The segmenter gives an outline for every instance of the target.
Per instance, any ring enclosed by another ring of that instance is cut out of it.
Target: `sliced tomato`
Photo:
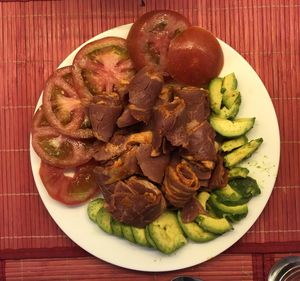
[[[216,37],[210,32],[199,27],[190,27],[180,34],[170,43],[168,55],[167,70],[175,80],[189,85],[198,86],[203,86],[209,82],[213,78],[218,76],[223,66],[224,61],[222,49]]]
[[[93,170],[95,166],[94,162],[87,163],[74,169],[74,173],[73,177],[65,175],[66,169],[59,168],[49,165],[42,161],[39,172],[41,179],[49,195],[54,199],[64,204],[69,205],[75,205],[83,203],[95,195],[100,192],[95,180]]]
[[[40,106],[35,113],[33,117],[32,124],[32,133],[33,133],[40,130],[45,129],[49,129],[47,128],[51,127],[50,123],[48,122],[43,111],[42,106]]]
[[[73,69],[74,81],[79,94],[82,98],[88,101],[92,100],[93,96],[106,92],[108,93],[115,92],[122,94],[127,91],[127,87],[135,72],[127,50],[125,39],[117,37],[108,37],[91,42],[84,46],[75,56],[73,64],[74,68]]]
[[[138,70],[147,65],[158,66],[163,70],[165,70],[166,63],[166,59],[170,42],[174,37],[186,29],[191,25],[188,20],[182,15],[174,11],[164,10],[158,10],[146,13],[139,18],[132,26],[127,37],[127,43],[129,54],[133,61],[135,66]]]
[[[42,126],[42,127],[33,129],[32,134],[32,145],[35,151],[43,161],[49,164],[53,165],[57,167],[73,167],[78,166],[89,161],[92,157],[94,153],[94,144],[92,140],[80,140],[60,134],[57,130],[49,126]],[[38,114],[40,115],[40,110]]]
[[[85,108],[73,85],[72,67],[68,66],[57,70],[51,77],[47,80],[43,95],[43,109],[48,122],[57,130],[61,133],[76,138],[89,138],[93,137],[93,133],[91,129]]]

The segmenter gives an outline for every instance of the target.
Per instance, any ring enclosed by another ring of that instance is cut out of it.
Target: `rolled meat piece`
[[[133,176],[128,179],[123,181],[118,181],[117,183],[101,188],[105,190],[103,192],[107,205],[107,209],[116,220],[125,224],[137,227],[144,227],[152,222],[161,215],[166,208],[166,203],[162,193],[154,184],[140,177]]]
[[[180,208],[184,207],[192,198],[200,187],[198,178],[187,161],[183,160],[176,163],[173,159],[172,163],[167,167],[163,184],[162,190],[168,202],[175,207]]]
[[[200,162],[189,161],[193,170],[197,176],[199,180],[199,183],[200,187],[207,187],[209,182],[210,177],[211,179],[212,169],[206,167]]]
[[[156,102],[156,100],[161,91],[163,84],[163,77],[160,72],[150,68],[145,67],[139,71],[131,81],[128,88],[129,92],[129,103],[128,108],[132,117],[137,120],[142,122],[148,123],[152,115],[152,109]]]
[[[104,142],[108,142],[112,136],[116,128],[116,122],[122,111],[122,107],[120,99],[117,93],[111,92],[113,93],[103,95],[99,95],[93,99],[95,103],[91,103],[88,107],[89,116],[93,131],[96,138]]]

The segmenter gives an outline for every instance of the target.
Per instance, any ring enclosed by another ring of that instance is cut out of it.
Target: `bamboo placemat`
[[[137,280],[167,280],[173,274],[164,274],[161,278],[154,275],[142,275],[114,267],[91,257],[66,237],[50,217],[40,199],[32,177],[29,156],[29,134],[32,115],[46,79],[65,57],[83,42],[95,35],[115,26],[132,22],[146,11],[165,8],[178,11],[188,17],[194,25],[199,25],[209,30],[237,50],[252,66],[257,72],[266,86],[272,99],[279,121],[281,137],[281,156],[279,173],[274,190],[265,210],[251,229],[240,241],[220,257],[192,269],[191,274],[207,268],[207,280],[218,280],[211,273],[222,274],[222,263],[231,265],[224,276],[234,276],[232,280],[260,280],[258,276],[263,276],[263,262],[264,254],[291,252],[300,252],[300,174],[299,170],[300,156],[300,77],[300,1],[266,0],[234,0],[230,1],[214,0],[158,1],[114,0],[110,1],[82,0],[67,1],[22,1],[0,2],[0,128],[1,132],[0,145],[0,279],[6,275],[8,280],[35,280],[25,272],[42,272],[42,264],[32,258],[46,258],[45,262],[50,269],[64,264],[73,265],[91,266],[91,275],[98,273],[100,269],[119,272]],[[69,280],[83,280],[75,274]],[[244,275],[238,275],[241,268],[245,269]],[[238,267],[232,267],[235,261]]]
[[[8,281],[16,280],[29,281],[41,281],[46,280],[55,281],[66,280],[70,281],[95,280],[123,280],[128,281],[132,280],[155,281],[169,281],[177,275],[184,275],[198,277],[201,271],[201,278],[206,281],[242,281],[259,280],[261,272],[257,272],[253,275],[253,256],[249,255],[221,255],[209,263],[206,263],[177,272],[171,272],[158,274],[141,272],[134,272],[114,266],[108,266],[98,260],[90,258],[64,259],[49,259],[7,260],[4,273]],[[264,261],[260,260],[261,264]]]

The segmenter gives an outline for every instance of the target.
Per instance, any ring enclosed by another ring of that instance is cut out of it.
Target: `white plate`
[[[234,230],[227,233],[217,239],[207,243],[199,244],[190,242],[185,246],[170,256],[163,255],[157,251],[136,246],[124,240],[106,234],[87,218],[86,205],[70,208],[58,203],[48,195],[42,183],[38,173],[41,160],[30,146],[30,152],[32,169],[36,185],[43,202],[53,219],[66,235],[82,248],[91,254],[107,262],[130,269],[146,271],[165,271],[176,270],[192,266],[201,263],[218,255],[238,241],[249,229],[255,222],[267,203],[273,189],[278,170],[280,150],[280,143],[278,123],[272,103],[267,91],[259,77],[248,63],[233,49],[220,40],[225,59],[224,67],[220,76],[233,72],[236,74],[242,96],[242,104],[240,109],[239,116],[248,117],[256,116],[256,124],[248,135],[249,139],[257,137],[263,137],[264,141],[258,152],[242,165],[250,169],[250,175],[257,179],[262,191],[260,195],[250,201],[248,216],[239,223],[234,225]],[[131,25],[120,26],[93,37],[90,41],[108,36],[117,36],[126,38]],[[70,65],[80,46],[61,63],[60,67]],[[40,98],[37,107],[42,103]]]

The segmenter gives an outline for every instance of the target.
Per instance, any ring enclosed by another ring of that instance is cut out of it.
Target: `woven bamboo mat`
[[[97,260],[89,258],[80,258],[76,259],[46,259],[34,260],[30,259],[26,260],[6,260],[5,273],[7,280],[38,281],[47,280],[53,280],[58,281],[63,280],[78,281],[87,280],[134,280],[132,279],[146,281],[150,280],[165,281],[171,280],[174,276],[174,272],[158,274],[138,272],[135,272],[134,277],[131,271],[118,268],[114,266],[108,267]],[[180,271],[179,275],[183,274],[189,276],[199,277],[199,271],[203,280],[224,281],[244,281],[257,280],[258,274],[253,275],[253,257],[249,255],[234,255],[236,256],[223,255],[216,258],[208,264],[207,263],[184,270]],[[43,269],[47,267],[47,272]],[[112,279],[112,270],[114,275]],[[264,261],[260,260],[261,264]],[[50,276],[49,272],[53,273]]]
[[[261,280],[264,273],[264,259],[272,254],[290,252],[300,252],[300,168],[300,77],[300,1],[266,0],[234,0],[230,1],[214,0],[169,0],[163,1],[148,0],[144,1],[126,0],[99,1],[95,0],[70,0],[68,1],[12,1],[0,2],[0,169],[0,280],[6,276],[6,280],[89,280],[99,280],[99,274],[107,281],[114,271],[126,280],[169,280],[173,274],[154,275],[138,273],[120,269],[93,258],[79,248],[65,236],[50,217],[40,199],[32,177],[29,156],[29,133],[33,111],[46,79],[58,65],[68,54],[82,43],[93,36],[115,26],[132,22],[139,16],[149,10],[166,8],[178,11],[188,17],[194,25],[199,25],[209,30],[237,50],[252,66],[257,72],[266,86],[272,99],[279,121],[281,137],[281,158],[279,172],[274,191],[266,208],[249,232],[235,245],[224,254],[204,264],[182,272],[196,275],[201,269],[201,276],[207,280],[218,280],[217,276],[223,275],[222,280],[257,280]],[[89,277],[82,277],[82,272],[87,272]],[[43,270],[43,265],[47,265],[48,271]],[[45,258],[40,261],[33,258]],[[75,271],[79,267],[85,270]],[[69,268],[74,268],[71,274]]]

